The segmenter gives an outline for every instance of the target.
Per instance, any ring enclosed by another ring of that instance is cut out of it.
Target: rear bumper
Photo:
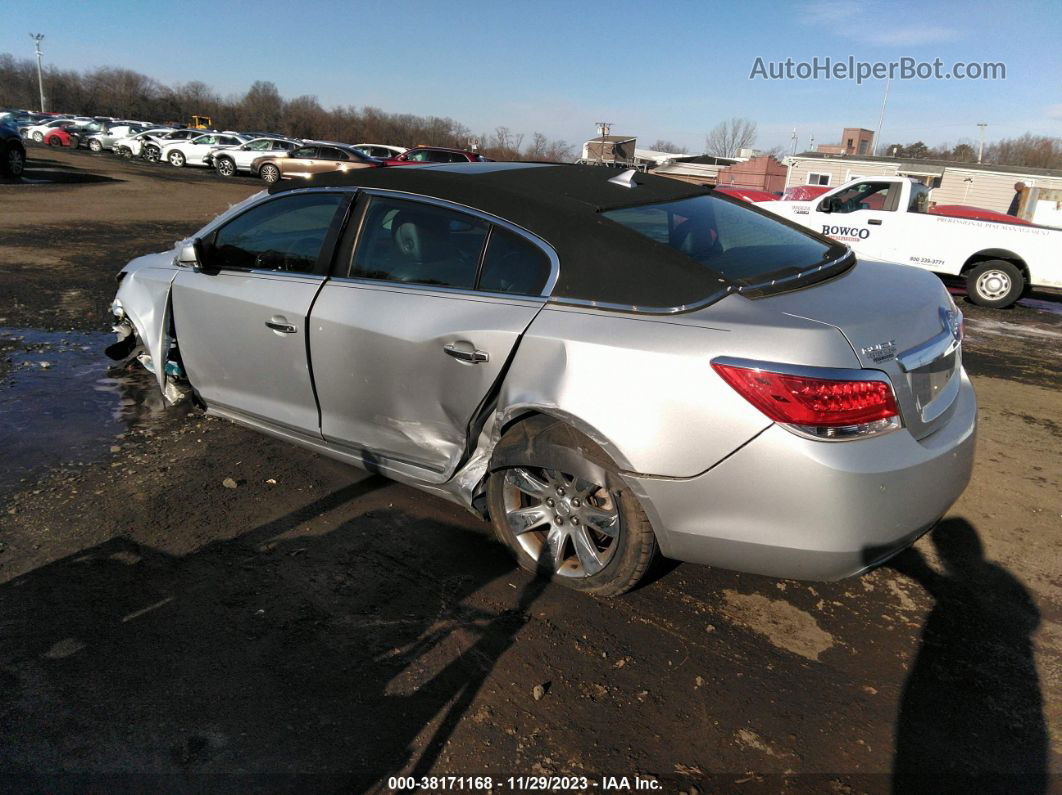
[[[904,549],[934,525],[962,493],[971,476],[975,447],[976,399],[965,371],[953,413],[946,425],[922,440],[915,440],[905,429],[870,439],[833,443],[804,439],[774,425],[704,474],[687,480],[625,475],[652,522],[663,553],[671,558],[782,578],[832,580],[856,574]]]

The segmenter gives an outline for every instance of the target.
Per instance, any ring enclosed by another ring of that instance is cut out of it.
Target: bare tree
[[[674,154],[687,154],[688,152],[687,147],[682,147],[668,140],[662,139],[657,139],[649,148],[655,151],[664,152]]]
[[[751,147],[755,141],[757,132],[757,126],[755,122],[746,118],[735,117],[727,121],[721,122],[706,135],[705,144],[706,154],[722,157],[732,158],[737,156],[741,149]]]

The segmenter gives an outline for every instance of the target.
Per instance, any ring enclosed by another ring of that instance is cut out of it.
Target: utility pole
[[[879,117],[879,122],[874,136],[871,156],[876,155],[877,148],[879,144],[881,132],[883,128],[883,122],[886,110],[887,101],[891,82],[891,78],[887,78],[883,101]]]
[[[598,150],[598,162],[604,162],[604,140],[612,130],[612,121],[597,121],[598,134],[601,136],[601,149]]]
[[[792,155],[796,154],[798,143],[798,138],[796,128],[794,128],[791,133],[792,151]]]
[[[808,151],[815,151],[815,138],[813,132],[809,138]]]
[[[43,87],[42,68],[41,62],[42,56],[40,46],[41,42],[44,38],[44,35],[39,33],[29,33],[30,37],[34,40],[36,53],[38,77],[40,102],[40,111],[45,113],[45,100]]]
[[[984,144],[984,130],[987,125],[984,121],[976,124],[979,128],[980,142],[979,144],[977,164],[982,163]]]

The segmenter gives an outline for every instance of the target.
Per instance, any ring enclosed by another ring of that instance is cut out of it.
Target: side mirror
[[[840,204],[839,200],[834,197],[830,197],[823,200],[820,205],[819,211],[826,214],[832,213],[838,210]]]
[[[197,238],[190,243],[183,245],[178,254],[178,263],[182,265],[192,267],[196,272],[205,273],[211,272],[206,265],[206,260],[204,256],[204,248],[201,239]]]

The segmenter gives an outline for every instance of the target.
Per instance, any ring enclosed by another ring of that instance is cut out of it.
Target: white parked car
[[[162,137],[175,130],[163,127],[150,129],[132,133],[115,141],[112,148],[115,154],[125,157],[139,157],[145,155],[145,145],[154,144],[160,148],[158,142]]]
[[[248,138],[236,134],[214,133],[205,133],[185,140],[165,143],[161,150],[161,158],[176,167],[182,167],[186,165],[207,167],[210,163],[206,160],[212,150],[220,146],[238,146],[247,142]]]
[[[29,126],[22,130],[23,137],[30,139],[38,143],[42,143],[47,132],[57,127],[63,127],[78,123],[69,117],[51,119],[45,122]]]
[[[407,151],[407,148],[398,146],[381,144],[362,143],[353,146],[367,156],[380,159],[387,159],[395,157],[402,154]]]
[[[240,172],[250,172],[252,161],[267,155],[281,158],[302,145],[301,141],[268,137],[260,137],[236,146],[229,145],[216,147],[207,155],[207,164],[212,165],[221,176],[230,177]]]

